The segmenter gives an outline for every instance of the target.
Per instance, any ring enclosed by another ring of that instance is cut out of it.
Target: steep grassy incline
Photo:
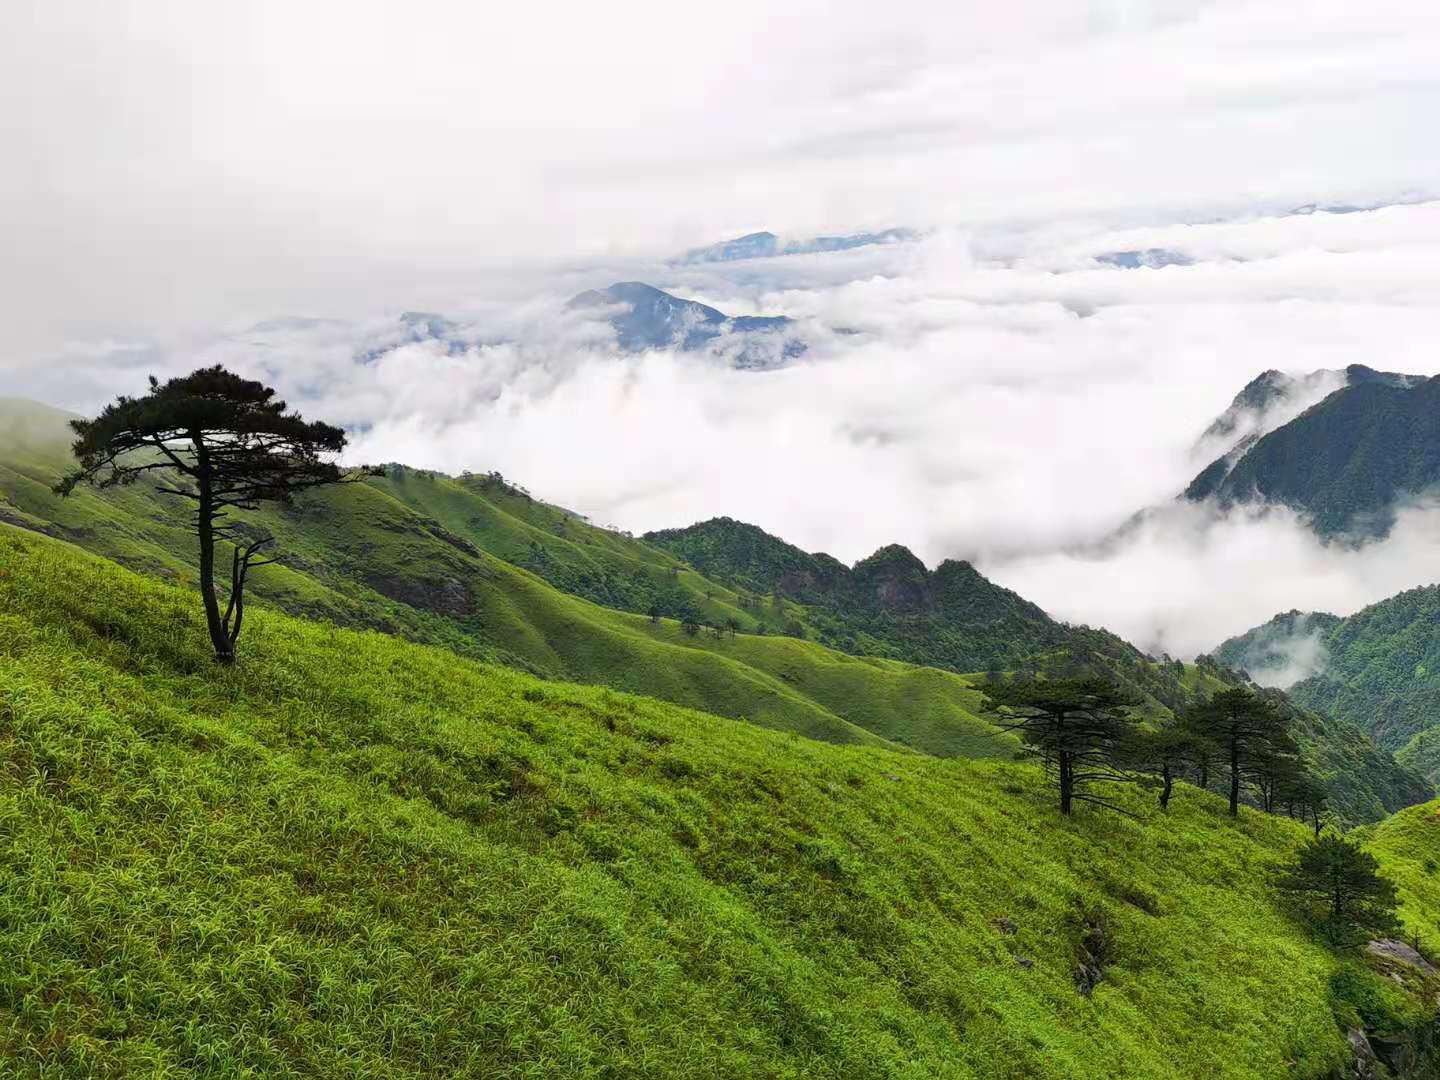
[[[432,540],[473,553],[475,548],[530,571],[561,590],[610,608],[649,613],[653,607],[669,618],[689,616],[721,626],[733,618],[742,629],[778,631],[787,620],[806,624],[806,612],[794,604],[773,612],[704,577],[652,544],[588,524],[582,517],[540,501],[494,474],[455,478],[393,464],[385,476],[366,483],[410,508],[427,522]],[[185,530],[171,526],[177,504],[142,482],[126,490],[80,491],[64,502],[48,489],[73,463],[69,450],[68,414],[23,400],[0,400],[0,519],[50,532],[137,568],[173,573],[192,560],[193,540]],[[288,596],[291,602],[306,599],[313,613],[354,623],[385,607],[373,590],[361,602],[320,589],[309,595]],[[369,504],[348,492],[319,504],[348,520]],[[257,526],[285,531],[273,512],[254,517]],[[428,595],[432,608],[446,609],[444,586]],[[405,627],[411,636],[443,634],[445,629]],[[426,600],[426,588],[410,591],[409,600]],[[383,618],[404,618],[390,610]],[[394,522],[391,531],[409,531]],[[339,589],[354,584],[340,579]]]
[[[248,528],[274,534],[285,564],[263,567],[252,578],[255,595],[298,614],[402,635],[544,675],[609,686],[827,741],[904,743],[931,754],[1008,755],[1016,746],[977,715],[981,698],[966,679],[951,673],[842,654],[808,642],[771,635],[687,636],[679,622],[613,610],[558,591],[533,574],[494,556],[448,525],[499,546],[527,544],[540,523],[565,516],[507,487],[497,509],[455,482],[405,470],[390,479],[314,494],[287,508],[268,508],[244,518]],[[143,482],[109,491],[82,490],[63,500],[49,490],[65,463],[55,435],[61,415],[29,405],[12,410],[12,436],[0,435],[0,518],[70,540],[133,568],[188,584],[196,580],[193,539],[173,500]],[[572,539],[550,535],[549,549],[567,552],[573,566],[588,558],[601,567],[630,561],[636,575],[647,573],[635,553],[646,546],[571,519],[564,524]],[[702,605],[712,586],[656,550],[652,578],[665,588],[690,589]]]
[[[1297,824],[1247,811],[1232,823],[1218,799],[1183,786],[1167,816],[1141,791],[1116,792],[1138,820],[1091,812],[1061,821],[1033,767],[818,743],[606,690],[550,683],[380,634],[351,632],[256,609],[234,669],[211,663],[192,593],[141,577],[46,538],[0,526],[0,1055],[13,1075],[830,1077],[1235,1078],[1323,1077],[1343,1061],[1354,1008],[1335,989],[1342,967],[1273,907],[1268,881],[1305,835]],[[1074,976],[1083,940],[1104,968],[1092,996],[1079,994]],[[1344,969],[1346,987],[1378,982],[1359,967]]]
[[[1382,864],[1383,872],[1396,883],[1402,902],[1402,917],[1407,939],[1418,936],[1427,954],[1432,957],[1440,956],[1440,801],[1405,809],[1373,827],[1366,847]]]
[[[455,478],[399,465],[388,467],[386,476],[370,482],[401,502],[500,559],[531,571],[558,589],[608,607],[642,613],[656,609],[663,616],[679,619],[687,617],[722,626],[733,619],[742,630],[778,632],[792,619],[808,626],[808,612],[795,606],[784,612],[761,606],[751,596],[705,578],[675,556],[633,537],[591,525],[578,515],[541,501],[493,473]]]

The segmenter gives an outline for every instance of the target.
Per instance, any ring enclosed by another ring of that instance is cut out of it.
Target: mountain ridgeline
[[[1278,427],[1252,429],[1192,481],[1184,495],[1192,501],[1214,500],[1220,506],[1265,502],[1284,505],[1303,514],[1317,534],[1326,538],[1369,539],[1388,535],[1400,505],[1425,495],[1440,482],[1440,378],[1384,373],[1354,364],[1342,373],[1322,372],[1299,378],[1269,371],[1250,384],[1208,434],[1222,436],[1242,429],[1236,420],[1249,414],[1253,423],[1284,401],[1328,385],[1331,377],[1341,386]]]
[[[696,264],[750,260],[792,255],[819,254],[852,250],[857,248],[915,241],[919,235],[911,229],[892,228],[880,231],[840,235],[783,239],[770,231],[762,231],[690,250],[677,261],[683,264]]]
[[[570,301],[571,309],[612,311],[607,320],[615,332],[619,349],[628,352],[667,348],[688,352],[711,350],[722,353],[738,368],[754,370],[774,367],[803,354],[808,346],[796,336],[785,336],[794,328],[794,321],[786,316],[730,316],[702,302],[677,297],[643,282],[628,281],[579,294]]]
[[[454,477],[393,465],[364,483],[302,495],[293,503],[239,516],[244,535],[274,535],[281,562],[257,571],[250,586],[256,597],[283,610],[352,627],[376,629],[548,677],[603,685],[825,741],[902,747],[942,756],[1006,756],[1017,748],[986,719],[978,671],[1105,676],[1140,697],[1153,722],[1238,679],[1223,669],[1155,661],[1108,632],[1067,626],[960,562],[931,571],[904,548],[888,547],[851,569],[737,522],[713,523],[645,540],[601,529],[491,473]],[[134,569],[184,584],[196,581],[195,541],[175,503],[151,481],[60,498],[49,489],[69,466],[66,414],[27,403],[0,401],[0,520],[83,546]],[[1336,808],[1350,821],[1368,821],[1425,796],[1425,787],[1352,725],[1303,714],[1295,731],[1316,773],[1337,780]]]
[[[933,571],[905,547],[891,544],[849,567],[826,553],[808,553],[750,524],[721,517],[684,528],[649,532],[644,539],[693,565],[703,573],[758,595],[800,602],[817,610],[820,640],[845,649],[879,648],[909,660],[964,671],[982,671],[993,666],[1006,666],[1067,645],[1070,632],[1034,604],[984,578],[966,561],[945,560]]]

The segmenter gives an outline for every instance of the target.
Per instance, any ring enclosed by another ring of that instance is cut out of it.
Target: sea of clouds
[[[1412,585],[1440,580],[1440,518],[1428,502],[1406,508],[1389,540],[1356,548],[1321,544],[1291,512],[1233,513],[1174,503],[1174,497],[1224,446],[1199,436],[1245,384],[1266,369],[1306,372],[1355,364],[1428,375],[1440,371],[1440,277],[1440,201],[1345,213],[1296,214],[1141,229],[934,230],[915,243],[697,267],[631,260],[533,280],[529,298],[499,302],[483,295],[444,313],[455,324],[448,339],[410,342],[394,311],[359,320],[277,318],[190,343],[184,354],[124,348],[71,359],[64,377],[73,385],[116,386],[116,364],[142,371],[218,362],[273,382],[304,410],[348,425],[356,460],[401,462],[449,471],[498,469],[548,499],[634,533],[729,514],[802,545],[852,561],[891,541],[907,544],[929,563],[960,557],[1064,619],[1105,626],[1152,650],[1188,657],[1285,609],[1350,611]],[[811,350],[780,371],[738,372],[720,356],[664,350],[622,355],[605,324],[565,306],[571,287],[636,276],[733,313],[782,313],[796,318]],[[1097,254],[1153,248],[1185,255],[1191,264],[1125,270],[1096,261]],[[1279,423],[1340,384],[1337,376],[1278,406],[1267,424]]]
[[[1355,364],[1428,375],[1440,372],[1440,205],[1436,197],[1440,17],[1410,0],[1259,5],[1241,0],[888,6],[881,26],[870,3],[741,4],[722,20],[666,4],[473,6],[356,0],[339,34],[330,14],[272,0],[246,5],[18,1],[1,14],[0,119],[10,162],[0,179],[0,291],[7,299],[0,391],[85,411],[159,376],[217,362],[271,381],[306,412],[348,425],[355,459],[507,473],[544,497],[635,533],[726,513],[847,561],[899,541],[928,561],[963,557],[1063,618],[1105,625],[1149,648],[1188,656],[1289,608],[1347,611],[1440,575],[1435,511],[1417,501],[1383,544],[1323,547],[1288,513],[1215,515],[1171,501],[1218,449],[1196,440],[1243,386],[1266,368],[1303,372]],[[735,314],[790,314],[810,349],[778,372],[738,372],[717,357],[666,350],[619,355],[604,326],[565,306],[581,290],[637,278]],[[798,236],[905,225],[923,233],[915,243],[729,264],[673,265],[683,249],[766,226]],[[458,329],[444,341],[407,341],[405,309],[444,314]],[[1155,249],[1181,256],[1158,268],[1120,269],[1096,256]],[[1287,213],[1317,199],[1360,211]]]

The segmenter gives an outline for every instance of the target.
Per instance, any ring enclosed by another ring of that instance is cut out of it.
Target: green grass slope
[[[284,564],[260,568],[251,579],[255,595],[292,613],[385,631],[551,677],[600,684],[833,742],[888,741],[942,756],[1007,756],[1016,746],[977,715],[982,701],[968,677],[885,659],[850,655],[791,638],[743,632],[799,613],[819,623],[823,617],[795,602],[757,604],[755,594],[717,584],[650,544],[591,525],[492,476],[449,478],[395,466],[386,478],[302,498],[296,505],[249,514],[249,528],[275,535]],[[82,489],[63,501],[49,489],[68,465],[65,414],[30,403],[0,401],[0,518],[67,539],[133,568],[193,585],[195,544],[173,499],[146,483],[104,491]],[[1035,670],[1082,670],[1116,680],[1147,696],[1151,718],[1224,685],[1221,671],[1154,662],[1105,632],[1049,624],[1064,633],[1067,646],[1034,659]],[[1431,788],[1402,783],[1404,771],[1352,731],[1320,731],[1312,724],[1300,732],[1320,771],[1339,780],[1336,805],[1348,821],[1374,821],[1388,810],[1430,797]],[[623,607],[693,612],[717,624],[733,616],[743,629],[736,637],[686,636],[673,618],[658,621],[585,600],[586,596]],[[995,590],[956,563],[953,568],[966,589]],[[1002,612],[1022,601],[1002,589]]]
[[[274,534],[285,563],[256,570],[251,588],[258,597],[297,614],[395,633],[552,677],[605,685],[831,742],[895,741],[935,754],[1006,755],[1016,746],[977,715],[981,697],[960,675],[838,653],[815,644],[777,636],[688,636],[674,619],[652,620],[573,597],[477,545],[510,530],[521,546],[537,524],[564,515],[483,477],[459,482],[402,469],[392,478],[311,495],[286,508],[268,507],[243,519],[247,528]],[[24,403],[0,409],[0,438],[0,519],[68,539],[132,568],[193,585],[195,544],[173,499],[144,482],[107,491],[82,490],[64,500],[49,489],[65,467],[63,414]],[[638,561],[641,544],[569,519],[570,540],[549,536],[554,550],[572,547],[574,565],[584,558],[632,560],[635,573],[724,609],[721,592],[658,551],[649,570]],[[467,490],[466,484],[498,488],[499,510]]]
[[[762,627],[778,633],[791,618],[808,627],[809,613],[795,605],[783,612],[757,604],[753,596],[703,577],[680,559],[648,543],[614,531],[596,527],[578,515],[541,501],[495,474],[452,477],[400,465],[388,467],[386,476],[370,482],[401,502],[496,557],[535,573],[557,589],[611,608],[644,613],[656,608],[664,616],[679,619],[688,616],[721,626],[732,619],[748,632]]]
[[[1401,914],[1407,940],[1417,936],[1425,952],[1432,957],[1440,957],[1440,801],[1405,809],[1373,827],[1366,846],[1382,865],[1383,872],[1396,883],[1402,902]]]
[[[650,534],[647,538],[692,562],[713,577],[779,593],[808,603],[824,640],[854,649],[858,634],[880,643],[879,650],[901,659],[951,668],[968,663],[990,667],[1013,664],[1023,671],[1092,675],[1116,682],[1138,696],[1149,719],[1160,722],[1188,704],[1245,680],[1218,664],[1196,665],[1154,660],[1107,631],[1057,623],[1036,606],[986,580],[968,564],[948,561],[932,572],[904,548],[889,547],[850,568],[825,555],[810,554],[746,524],[723,518],[680,529]],[[1374,821],[1397,809],[1432,798],[1434,786],[1372,743],[1367,731],[1348,718],[1336,719],[1305,710],[1293,710],[1293,732],[1304,749],[1309,767],[1329,783],[1332,807],[1349,823]]]
[[[1116,792],[1139,819],[1089,812],[1061,821],[1033,767],[819,743],[607,690],[553,683],[377,633],[348,631],[256,608],[234,669],[211,663],[193,595],[33,534],[0,526],[0,1055],[10,1076],[420,1076],[1244,1078],[1323,1077],[1346,1058],[1335,961],[1273,906],[1268,880],[1306,835],[1298,824],[1245,811],[1232,823],[1217,798],[1182,787],[1167,816],[1141,791]],[[1073,981],[1081,937],[1101,923],[1108,964],[1091,997]]]

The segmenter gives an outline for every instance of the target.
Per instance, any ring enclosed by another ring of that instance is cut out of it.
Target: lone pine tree
[[[1295,753],[1294,744],[1288,733],[1288,720],[1274,702],[1242,686],[1218,692],[1208,701],[1186,712],[1182,722],[1186,729],[1219,745],[1222,759],[1228,763],[1230,776],[1229,811],[1232,816],[1237,816],[1243,782],[1252,779],[1265,785]]]
[[[1324,937],[1334,945],[1347,946],[1359,943],[1369,936],[1393,933],[1399,925],[1395,913],[1398,901],[1394,885],[1378,873],[1378,863],[1373,856],[1341,837],[1326,835],[1309,842],[1301,851],[1296,865],[1283,875],[1279,883],[1281,889],[1293,898]]]
[[[1111,804],[1086,790],[1090,783],[1101,780],[1126,781],[1133,779],[1121,768],[1134,728],[1129,712],[1137,702],[1112,683],[1098,678],[1010,681],[983,688],[1000,729],[1019,733],[1027,748],[1041,758],[1057,786],[1061,813],[1069,815],[1076,800],[1113,808]]]
[[[264,501],[288,502],[296,492],[323,485],[351,482],[378,470],[345,470],[329,459],[347,445],[343,430],[325,423],[306,421],[275,396],[273,389],[215,366],[161,383],[151,376],[149,393],[137,398],[120,396],[93,419],[70,422],[77,437],[71,447],[80,465],[55,486],[58,493],[67,495],[83,482],[104,488],[132,483],[149,472],[172,474],[160,491],[194,503],[193,525],[199,540],[200,586],[210,638],[219,662],[233,662],[244,615],[244,590],[249,570],[275,560],[258,557],[274,541],[270,536],[248,537],[227,516],[231,510],[254,510]],[[227,604],[222,614],[215,582],[215,547],[221,540],[233,546]]]

